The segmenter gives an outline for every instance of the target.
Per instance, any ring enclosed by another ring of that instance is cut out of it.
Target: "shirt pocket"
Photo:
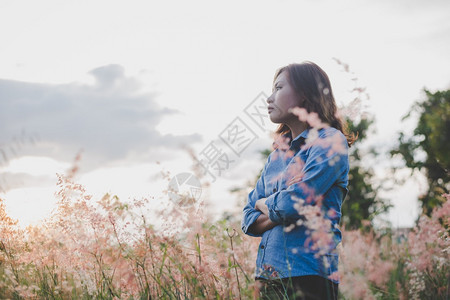
[[[267,182],[265,186],[265,196],[266,198],[270,196],[278,191],[278,186],[279,186],[278,182],[280,181],[273,181],[271,182]]]
[[[291,159],[287,165],[283,173],[284,173],[282,178],[281,178],[279,186],[280,186],[280,189],[286,189],[288,188],[287,183],[294,177],[299,175],[303,172],[304,168],[304,165],[307,158],[307,152],[305,151],[301,151]]]
[[[277,172],[273,170],[276,168],[272,168],[266,173],[264,185],[265,183],[265,196],[266,198],[277,192],[279,189],[279,184],[282,178],[278,178],[281,173],[282,172]]]

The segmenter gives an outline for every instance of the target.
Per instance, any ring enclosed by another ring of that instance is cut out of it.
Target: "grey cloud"
[[[177,110],[161,107],[155,102],[156,94],[152,93],[139,93],[141,85],[135,78],[125,76],[123,67],[119,65],[108,65],[90,71],[96,80],[94,85],[74,83],[56,85],[14,81],[0,79],[0,143],[4,143],[18,136],[23,136],[23,132],[38,136],[40,140],[34,150],[37,153],[62,159],[71,160],[76,152],[83,148],[85,156],[98,163],[123,158],[131,151],[135,153],[145,152],[151,147],[169,147],[174,148],[201,140],[200,135],[196,134],[180,136],[163,135],[155,129],[165,115],[180,113]]]
[[[0,193],[9,191],[10,190],[23,187],[37,187],[45,185],[54,185],[57,180],[56,172],[54,176],[46,176],[44,175],[36,176],[24,173],[19,173],[3,172],[0,176]]]

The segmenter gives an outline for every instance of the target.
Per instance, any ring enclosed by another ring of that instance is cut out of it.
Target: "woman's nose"
[[[273,99],[272,94],[271,96],[267,98],[266,102],[269,104],[269,103],[273,102]]]

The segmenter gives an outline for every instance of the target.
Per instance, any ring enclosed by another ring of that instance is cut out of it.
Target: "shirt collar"
[[[294,151],[294,153],[297,153],[300,149],[301,146],[305,143],[305,139],[306,139],[308,135],[309,129],[307,129],[303,131],[303,132],[293,139],[292,140],[292,135],[291,131],[284,135],[284,137],[288,137],[291,141],[289,144],[290,146],[290,150]]]

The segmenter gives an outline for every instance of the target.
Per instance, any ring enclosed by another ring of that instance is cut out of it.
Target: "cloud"
[[[18,189],[25,187],[35,187],[50,186],[54,186],[57,180],[56,173],[52,176],[48,175],[31,175],[26,173],[8,172],[1,172],[0,179],[0,193],[5,193],[11,190]]]
[[[159,106],[155,100],[156,93],[141,93],[141,83],[135,78],[125,76],[124,69],[121,65],[106,65],[88,72],[96,79],[94,84],[71,83],[65,84],[44,84],[0,79],[0,138],[1,146],[0,160],[14,153],[14,143],[23,145],[39,136],[39,142],[35,144],[31,153],[20,153],[25,154],[47,156],[64,160],[72,160],[77,152],[82,148],[85,158],[97,165],[107,161],[124,159],[131,153],[139,155],[157,147],[175,149],[187,144],[202,140],[199,134],[176,136],[169,134],[163,135],[155,129],[164,116],[180,113],[177,110]]]

